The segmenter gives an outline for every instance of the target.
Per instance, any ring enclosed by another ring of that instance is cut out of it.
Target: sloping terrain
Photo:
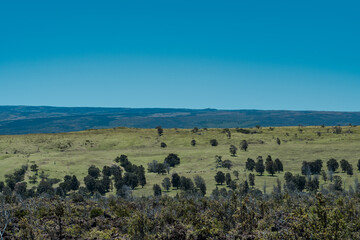
[[[269,155],[274,159],[279,158],[283,163],[285,171],[272,176],[267,173],[261,176],[256,175],[256,187],[262,190],[266,188],[267,192],[271,192],[278,179],[284,183],[284,172],[288,171],[294,174],[301,174],[302,161],[323,160],[323,170],[327,171],[326,162],[331,158],[335,158],[338,162],[344,158],[352,164],[354,171],[354,176],[349,176],[339,168],[336,174],[342,177],[345,187],[354,186],[354,181],[360,176],[356,166],[360,156],[360,126],[354,127],[349,126],[343,127],[341,134],[335,134],[332,127],[283,127],[252,129],[247,129],[258,133],[254,134],[245,134],[235,129],[230,129],[231,139],[222,130],[217,128],[201,129],[195,133],[189,129],[164,129],[163,136],[158,136],[157,129],[111,128],[67,133],[0,136],[0,181],[4,181],[6,174],[10,174],[16,169],[24,165],[38,164],[39,168],[52,178],[58,178],[62,180],[65,175],[76,175],[83,185],[83,179],[88,173],[88,167],[93,164],[100,168],[115,164],[114,159],[122,154],[127,155],[132,164],[145,166],[147,184],[143,188],[137,187],[133,194],[138,196],[154,194],[152,188],[154,184],[160,184],[165,177],[170,177],[174,173],[193,179],[197,175],[202,176],[206,182],[209,195],[216,186],[214,178],[216,172],[220,170],[233,175],[233,171],[239,171],[241,180],[245,180],[250,172],[245,170],[245,163],[248,158],[256,159],[259,155],[265,158]],[[181,160],[179,165],[170,169],[169,174],[160,174],[148,172],[148,164],[154,160],[161,162],[171,153],[178,154]],[[223,156],[223,160],[231,160],[233,164],[232,169],[216,168],[215,155]],[[240,150],[240,143],[245,139],[249,144],[247,151]],[[229,149],[231,145],[237,146],[238,150],[235,157],[231,155]],[[210,140],[215,138],[218,142],[218,146],[211,146]],[[176,195],[180,190],[171,190],[168,194],[172,196]],[[29,171],[25,179],[26,182],[33,173]],[[328,186],[329,182],[325,183],[320,179],[321,186]],[[167,144],[166,148],[161,148],[161,141]],[[196,147],[190,144],[192,140],[196,140]],[[277,138],[281,139],[281,145],[277,145]],[[28,188],[35,186],[29,183]]]
[[[124,108],[96,108],[74,107],[43,107],[21,106],[0,106],[0,134],[7,134],[54,133],[76,131],[98,128],[128,127],[141,128],[153,128],[160,125],[164,128],[192,128],[196,126],[200,128],[226,128],[264,126],[296,126],[300,124],[305,126],[316,125],[326,125],[330,126],[351,124],[356,125],[360,125],[360,112],[330,112],[308,111],[286,111],[244,110],[227,110],[205,109],[200,110],[188,109],[171,109],[149,108],[138,109]]]

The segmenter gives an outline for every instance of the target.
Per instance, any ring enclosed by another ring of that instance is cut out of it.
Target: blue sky
[[[0,1],[0,105],[98,106],[107,107],[165,107],[188,108],[321,110],[360,111],[360,18],[358,1],[175,1],[38,1]]]

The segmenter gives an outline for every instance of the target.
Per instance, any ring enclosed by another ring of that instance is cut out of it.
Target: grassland
[[[332,127],[322,127],[302,127],[302,134],[297,127],[277,127],[273,130],[266,128],[261,128],[259,134],[242,134],[230,128],[232,136],[230,140],[221,129],[215,129],[201,130],[197,133],[192,133],[190,129],[164,129],[164,136],[158,136],[157,131],[153,129],[118,128],[54,134],[6,135],[0,136],[0,180],[4,180],[4,175],[25,164],[36,164],[51,177],[62,178],[67,174],[75,174],[81,182],[86,175],[88,166],[93,164],[101,168],[105,165],[112,165],[115,157],[123,154],[127,155],[132,163],[144,166],[147,170],[147,164],[153,160],[162,161],[170,153],[177,153],[181,159],[181,164],[171,169],[170,174],[175,172],[188,177],[199,175],[206,180],[208,194],[216,187],[214,176],[217,170],[231,173],[235,170],[240,171],[240,179],[245,179],[248,173],[244,167],[246,159],[270,155],[274,158],[280,158],[284,166],[284,172],[300,173],[302,162],[322,159],[326,169],[326,161],[331,158],[348,160],[354,166],[354,176],[350,177],[339,171],[338,175],[342,176],[346,188],[354,184],[354,180],[360,176],[356,165],[360,155],[360,127],[343,127],[341,135],[332,133]],[[160,175],[153,173],[146,173],[147,184],[143,189],[139,187],[132,193],[137,196],[152,195],[152,185],[160,182],[168,175]],[[283,172],[272,177],[265,172],[264,176],[256,176],[256,187],[262,190],[266,185],[266,191],[271,192],[277,178],[283,181]],[[215,168],[215,155],[223,155],[223,160],[230,159],[234,165],[231,170]],[[249,142],[248,151],[239,151],[235,157],[230,155],[229,148],[231,144],[239,147],[240,142],[245,139]],[[215,148],[209,144],[210,139],[217,139],[219,143]],[[195,147],[190,145],[191,139],[195,139],[197,143]],[[161,142],[165,142],[168,147],[164,148],[159,147]],[[276,138],[281,138],[281,143],[280,147],[276,142]],[[165,194],[176,195],[176,189]],[[353,133],[346,133],[349,129]],[[321,132],[321,136],[318,136],[317,132]]]

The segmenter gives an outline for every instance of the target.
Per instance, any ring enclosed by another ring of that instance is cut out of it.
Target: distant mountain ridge
[[[300,124],[305,126],[312,125],[346,125],[351,124],[356,125],[360,125],[360,112],[338,112],[316,111],[261,110],[228,110],[206,109],[197,110],[193,109],[149,108],[110,108],[88,107],[59,107],[37,106],[0,106],[0,135],[39,133],[54,133],[76,131],[97,128],[129,127],[140,128],[153,128],[159,125],[165,128],[190,128],[197,127],[218,128],[253,127],[257,125],[264,126],[296,126]]]

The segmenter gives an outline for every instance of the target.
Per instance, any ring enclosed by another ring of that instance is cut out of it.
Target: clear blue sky
[[[29,1],[0,1],[0,105],[98,106],[109,107],[165,107],[190,108],[322,110],[360,111],[360,1],[354,1],[168,1],[139,1],[135,0],[121,1],[66,1],[33,0]]]

